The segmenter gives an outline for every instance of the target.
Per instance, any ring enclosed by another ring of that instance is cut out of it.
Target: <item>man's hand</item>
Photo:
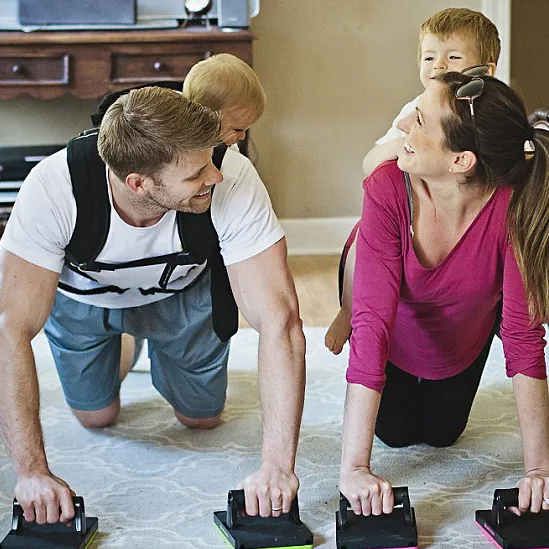
[[[269,465],[264,463],[259,470],[255,472],[246,478],[240,487],[244,489],[245,493],[246,513],[251,516],[255,516],[258,514],[263,517],[267,517],[271,516],[278,517],[282,513],[289,513],[293,501],[297,494],[299,487],[299,481],[293,470],[284,470],[279,467],[273,465]]]
[[[71,521],[75,516],[73,501],[74,494],[66,482],[48,472],[39,474],[19,477],[15,489],[15,496],[23,511],[26,521],[31,522],[35,521],[39,524],[45,524],[66,523]]]
[[[392,512],[394,505],[394,500],[392,488],[390,483],[384,479],[373,474],[368,467],[360,467],[347,470],[342,470],[340,476],[340,491],[347,499],[355,514],[364,516],[375,515],[388,514]]]
[[[263,420],[262,466],[259,470],[248,477],[241,486],[245,490],[246,510],[249,515],[274,516],[289,512],[300,484],[294,473],[298,436],[303,408],[305,381],[305,342],[295,288],[287,262],[287,251],[285,239],[283,238],[268,249],[249,259],[229,266],[228,272],[235,299],[244,317],[260,334],[258,355],[259,387]]]

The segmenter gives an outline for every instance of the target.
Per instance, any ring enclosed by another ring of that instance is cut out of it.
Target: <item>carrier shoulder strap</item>
[[[184,81],[160,81],[145,84],[109,93],[104,96],[100,102],[95,113],[91,115],[91,120],[94,127],[81,133],[78,137],[72,139],[67,146],[67,157],[73,191],[77,206],[77,218],[74,232],[66,250],[66,254],[70,264],[83,266],[91,265],[97,257],[105,244],[110,226],[110,202],[108,198],[108,189],[105,183],[105,166],[97,151],[97,144],[98,128],[108,108],[120,97],[128,93],[133,89],[137,89],[149,86],[155,86],[182,91]]]
[[[212,161],[215,167],[219,170],[221,169],[226,152],[229,147],[225,144],[220,144],[214,148],[212,156]]]
[[[238,309],[231,289],[227,271],[220,250],[219,239],[211,218],[211,207],[207,212],[200,214],[186,214],[178,212],[177,219],[180,238],[185,249],[194,256],[209,261],[211,272],[211,290],[213,321],[213,327],[220,340],[227,341],[238,330]],[[227,146],[222,144],[214,148],[212,160],[217,169],[221,169]]]
[[[97,151],[97,131],[93,131],[72,139],[67,146],[67,158],[73,191],[77,207],[77,215],[75,228],[66,250],[67,257],[72,264],[82,265],[93,262],[104,246],[110,228],[110,204],[106,182],[106,168]]]
[[[211,219],[211,206],[207,211],[201,214],[190,214],[182,212],[177,212],[177,222],[179,235],[184,249],[198,259],[200,263],[212,256],[213,251],[218,250],[219,239]],[[220,171],[227,148],[226,144],[220,144],[213,149],[212,161],[215,167]],[[215,185],[212,189],[212,196],[215,189]]]

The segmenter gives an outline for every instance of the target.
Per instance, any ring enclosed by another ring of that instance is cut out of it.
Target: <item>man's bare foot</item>
[[[351,324],[350,326],[351,316],[345,309],[341,308],[340,309],[325,335],[325,345],[333,354],[337,355],[341,353],[344,345],[349,338],[351,333]]]
[[[136,338],[133,336],[126,333],[121,334],[121,346],[120,369],[120,380],[123,381],[131,370],[141,372],[148,371],[148,369],[144,369],[134,370],[135,365],[143,347],[144,343],[143,338]]]
[[[135,342],[135,337],[125,333],[121,335],[121,347],[120,370],[120,380],[123,381],[127,375],[131,370],[134,364]]]

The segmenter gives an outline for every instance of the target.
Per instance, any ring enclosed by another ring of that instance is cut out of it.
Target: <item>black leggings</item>
[[[455,376],[440,380],[429,380],[418,378],[403,371],[388,361],[386,368],[387,379],[382,395],[375,430],[377,437],[390,447],[403,447],[418,443],[423,443],[436,447],[444,447],[453,445],[464,431],[487,359],[493,338],[492,334],[477,359],[463,372]]]

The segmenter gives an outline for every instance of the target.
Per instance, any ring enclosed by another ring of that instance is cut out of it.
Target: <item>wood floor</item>
[[[339,308],[337,284],[337,272],[339,256],[289,256],[289,265],[293,275],[299,300],[301,317],[305,326],[329,326]],[[241,320],[241,326],[246,326],[245,321]]]

